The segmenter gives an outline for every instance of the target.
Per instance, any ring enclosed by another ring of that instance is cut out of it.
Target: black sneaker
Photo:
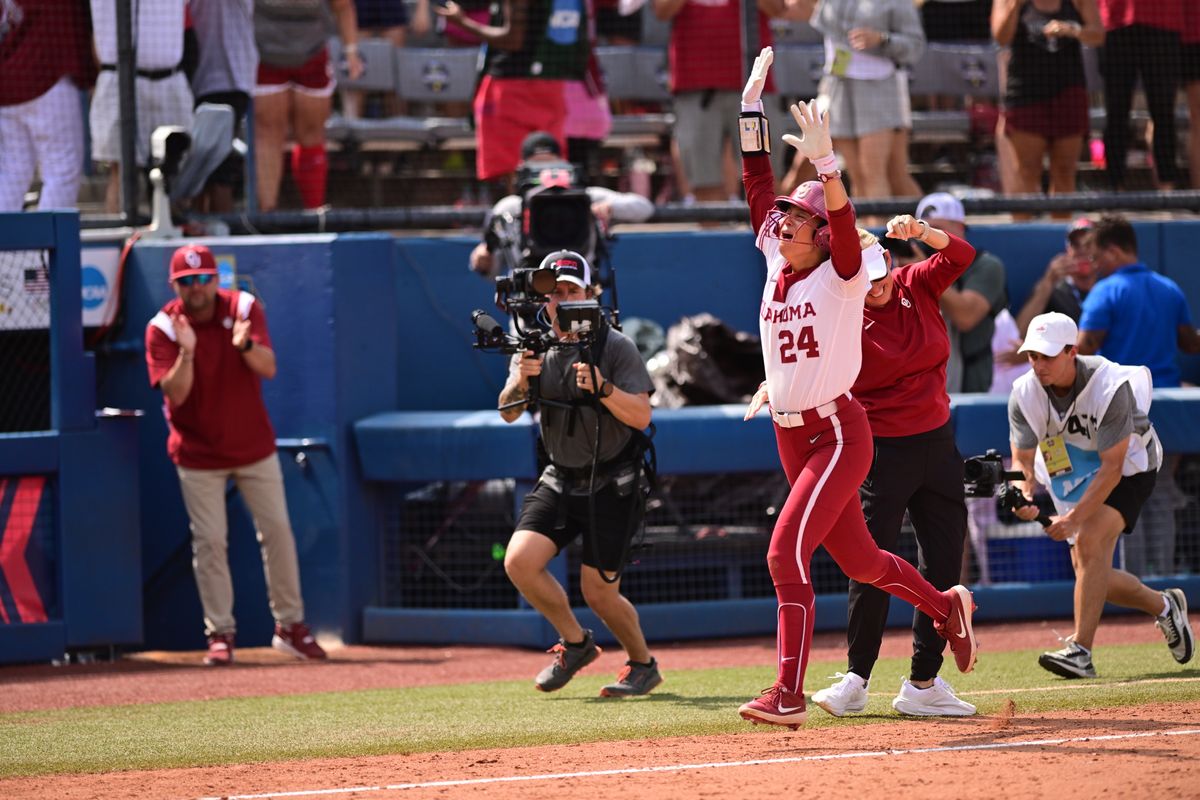
[[[1067,646],[1058,651],[1042,653],[1038,661],[1039,665],[1051,672],[1065,678],[1096,678],[1096,673],[1092,661],[1090,653],[1079,645],[1072,641],[1068,641]]]
[[[1157,618],[1156,624],[1165,637],[1167,645],[1176,661],[1181,664],[1189,663],[1194,653],[1194,640],[1187,613],[1187,603],[1185,593],[1177,587],[1161,592],[1169,606],[1167,616]]]
[[[619,674],[615,683],[604,686],[599,693],[603,697],[623,697],[645,695],[662,683],[663,679],[658,669],[656,660],[652,657],[648,665],[627,660],[625,667]]]
[[[597,659],[602,651],[595,643],[592,631],[585,629],[583,643],[576,645],[568,644],[562,639],[546,652],[555,653],[555,660],[539,673],[535,680],[535,686],[539,691],[548,692],[555,691],[566,685],[577,672]]]

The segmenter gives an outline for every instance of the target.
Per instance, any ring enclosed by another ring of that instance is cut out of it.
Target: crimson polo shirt
[[[851,392],[866,410],[873,435],[877,437],[895,437],[913,435],[933,430],[945,424],[949,418],[949,399],[946,389],[946,367],[950,352],[947,329],[939,307],[939,297],[966,269],[975,257],[974,247],[950,234],[950,244],[927,260],[893,270],[894,289],[890,301],[880,309],[865,305],[862,341],[862,367]]]
[[[232,329],[236,314],[238,292],[218,290],[215,313],[210,321],[202,323],[189,319],[198,339],[193,362],[194,380],[191,391],[182,405],[173,408],[164,398],[164,411],[169,431],[167,446],[169,457],[179,466],[195,469],[229,469],[255,463],[275,453],[275,434],[262,398],[260,377],[247,366],[242,355],[232,344]],[[176,362],[180,347],[161,329],[152,323],[147,325],[145,337],[146,356],[150,383],[157,388]],[[259,302],[250,306],[251,337],[257,346],[272,347],[265,316]],[[160,313],[168,316],[184,314],[182,301],[178,298],[164,305]]]

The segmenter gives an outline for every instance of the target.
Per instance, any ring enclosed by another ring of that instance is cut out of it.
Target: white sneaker
[[[845,674],[839,672],[832,676],[841,679],[828,688],[817,691],[811,698],[814,703],[835,717],[840,717],[848,713],[858,713],[864,710],[868,701],[867,686],[869,682],[853,672]]]
[[[936,677],[932,686],[925,689],[918,688],[907,679],[903,680],[899,693],[892,703],[893,708],[900,714],[918,716],[970,716],[976,714],[976,707],[956,697],[953,688],[940,677]]]

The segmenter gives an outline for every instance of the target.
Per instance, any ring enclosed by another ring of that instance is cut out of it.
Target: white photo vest
[[[1062,436],[1071,460],[1071,472],[1050,477],[1040,447],[1035,447],[1035,474],[1039,483],[1048,487],[1058,514],[1064,514],[1078,503],[1100,466],[1097,438],[1097,430],[1117,389],[1124,383],[1129,383],[1137,410],[1148,413],[1152,397],[1151,371],[1145,366],[1125,366],[1100,358],[1100,363],[1065,415],[1060,415],[1051,405],[1046,391],[1032,371],[1023,375],[1014,382],[1013,391],[1022,414],[1040,442],[1050,436]],[[1145,434],[1132,433],[1122,468],[1122,476],[1130,476],[1149,470],[1148,446],[1157,447],[1161,466],[1161,445],[1152,424]]]

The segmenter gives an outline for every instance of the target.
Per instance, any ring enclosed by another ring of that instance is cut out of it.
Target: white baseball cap
[[[887,276],[890,260],[890,256],[879,242],[875,242],[862,251],[862,260],[866,267],[869,280],[874,281]]]
[[[1078,334],[1077,324],[1070,316],[1057,312],[1049,312],[1034,317],[1030,322],[1025,340],[1018,352],[1034,351],[1050,357],[1058,356],[1066,347],[1076,345]]]
[[[960,200],[947,192],[936,192],[925,196],[918,202],[916,215],[918,219],[932,219],[956,222],[965,224],[965,213],[964,208]]]

